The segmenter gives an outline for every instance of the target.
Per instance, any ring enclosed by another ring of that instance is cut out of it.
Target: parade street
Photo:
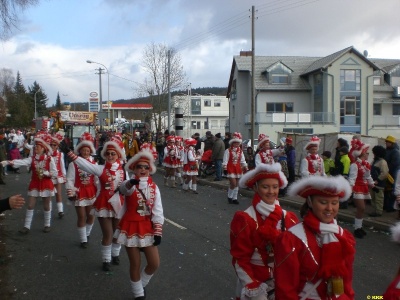
[[[6,211],[0,222],[1,226],[0,245],[0,299],[132,299],[128,269],[128,260],[125,250],[121,249],[120,266],[112,266],[112,271],[107,273],[102,271],[102,265],[100,248],[101,230],[96,220],[87,249],[80,248],[76,223],[76,213],[74,207],[65,201],[65,217],[59,220],[57,214],[53,209],[51,232],[43,233],[43,212],[41,202],[37,203],[30,233],[22,236],[18,231],[24,224],[25,208],[20,210]],[[229,253],[229,226],[235,211],[246,209],[251,202],[251,198],[240,196],[240,205],[228,205],[226,191],[206,184],[199,185],[198,190],[199,194],[184,192],[179,188],[164,187],[161,172],[153,176],[161,191],[165,218],[162,241],[159,247],[161,262],[159,270],[154,276],[146,288],[147,299],[175,300],[234,299],[235,295],[236,278]],[[368,296],[381,296],[397,271],[399,246],[390,241],[390,237],[387,232],[369,229],[365,239],[357,240],[353,285],[357,299],[372,299]],[[30,177],[25,168],[21,168],[21,174],[10,174],[5,177],[6,185],[0,185],[0,197],[4,198],[19,193],[26,195],[28,183]],[[352,231],[352,226],[348,223],[339,223],[344,227]]]

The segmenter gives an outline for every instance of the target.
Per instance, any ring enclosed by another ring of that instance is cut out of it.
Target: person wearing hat
[[[78,166],[75,162],[71,162],[69,165],[66,177],[66,184],[65,186],[67,194],[69,200],[73,201],[77,215],[77,221],[78,233],[80,241],[80,246],[83,248],[87,248],[88,239],[90,235],[95,219],[94,215],[90,214],[94,202],[96,198],[98,179],[96,176],[81,169]],[[96,153],[94,146],[94,137],[88,132],[84,132],[81,136],[80,141],[74,149],[74,153],[92,164],[97,164],[93,157],[90,155],[95,155]]]
[[[127,252],[130,264],[129,269],[131,289],[136,300],[145,299],[145,294],[144,289],[147,285],[159,266],[160,262],[158,246],[161,242],[164,219],[160,190],[150,175],[156,173],[156,168],[154,164],[154,156],[150,151],[142,150],[128,161],[125,167],[126,172],[133,171],[133,175],[131,179],[124,181],[119,188],[120,192],[125,196],[124,208],[122,211],[122,216],[114,235],[118,243],[124,245]],[[141,249],[144,253],[148,264],[141,270]]]
[[[304,221],[292,227],[278,236],[274,249],[275,259],[275,299],[355,299],[355,294],[352,286],[353,274],[353,265],[355,253],[355,240],[351,233],[338,225],[335,218],[338,213],[340,201],[348,199],[352,190],[347,180],[341,176],[334,177],[312,176],[295,181],[288,189],[288,194],[293,197],[300,196],[306,200],[299,212]]]
[[[50,144],[52,150],[51,155],[56,165],[57,171],[58,173],[56,178],[53,178],[53,183],[55,187],[56,195],[56,201],[57,205],[58,215],[60,219],[64,216],[62,196],[62,186],[66,181],[66,171],[65,164],[64,153],[58,150],[58,146],[64,137],[60,133],[56,133],[51,136],[52,140]]]
[[[177,149],[175,143],[175,136],[169,135],[166,140],[167,145],[164,149],[164,155],[163,166],[165,167],[164,184],[165,186],[169,186],[175,188],[176,186],[175,180],[175,176],[176,170],[178,167],[179,162],[177,158]]]
[[[226,149],[224,153],[223,161],[222,165],[224,170],[227,171],[227,178],[229,179],[228,198],[228,204],[239,204],[238,200],[237,200],[239,188],[238,186],[240,177],[241,178],[244,172],[248,171],[247,164],[242,149],[241,145],[242,141],[242,136],[238,131],[232,134],[232,138],[229,142],[230,144],[230,148]]]
[[[197,182],[198,168],[197,157],[195,147],[197,142],[194,138],[185,139],[185,147],[183,164],[183,171],[185,179],[182,187],[184,191],[189,191],[189,184],[191,184],[191,189],[193,193],[198,194],[197,189]]]
[[[102,270],[108,272],[111,268],[111,263],[118,266],[120,262],[119,256],[121,245],[116,242],[113,238],[113,234],[119,221],[119,215],[124,199],[124,197],[119,193],[118,188],[122,182],[128,178],[128,174],[123,167],[123,162],[126,159],[123,142],[120,138],[114,136],[104,144],[101,154],[105,161],[105,165],[96,165],[84,158],[77,155],[69,149],[64,141],[60,143],[60,148],[81,170],[99,177],[99,190],[91,212],[98,219],[102,232],[101,252],[102,254]]]
[[[326,176],[324,166],[323,160],[318,154],[319,147],[320,143],[320,139],[316,136],[312,136],[303,149],[308,152],[306,157],[301,160],[300,167],[300,177],[321,176]]]
[[[257,150],[258,150],[255,156],[255,165],[257,166],[261,164],[270,164],[275,162],[274,157],[278,156],[283,150],[282,148],[278,149],[270,149],[270,137],[264,134],[259,134],[258,141]]]
[[[295,181],[295,173],[296,155],[296,151],[293,145],[293,141],[292,137],[286,137],[284,150],[286,154],[287,160],[288,174],[288,185],[289,185]]]
[[[369,149],[369,144],[364,144],[361,140],[357,140],[355,147],[355,149],[352,154],[355,159],[355,161],[351,164],[349,174],[348,180],[353,190],[353,201],[356,207],[356,211],[354,225],[354,233],[355,237],[359,238],[363,238],[367,234],[363,227],[363,217],[365,210],[365,200],[367,199],[371,200],[371,196],[369,192],[369,187],[374,188],[374,181],[371,176],[371,167],[368,161]]]
[[[383,299],[396,300],[400,299],[400,266],[395,277],[391,283],[389,285],[386,290],[383,294]],[[400,244],[400,222],[397,222],[395,225],[390,228],[392,236],[392,240]]]
[[[23,234],[30,233],[30,230],[36,201],[38,197],[42,198],[44,214],[44,227],[43,232],[48,233],[51,229],[51,214],[50,203],[51,199],[54,195],[54,185],[51,179],[57,177],[58,173],[54,162],[50,154],[52,150],[51,149],[50,144],[52,140],[49,134],[43,132],[36,135],[34,141],[35,144],[34,149],[34,155],[27,158],[10,161],[2,161],[3,166],[10,165],[14,167],[20,167],[22,166],[31,167],[31,178],[28,189],[28,205],[25,216],[24,227],[18,231]]]
[[[347,141],[343,138],[338,138],[337,143],[335,150],[335,155],[334,159],[335,165],[335,175],[340,173],[337,172],[337,167],[339,164],[341,156],[340,153],[340,149],[343,147],[347,147],[347,149],[349,149],[349,145]]]
[[[383,211],[384,195],[384,190],[386,186],[387,175],[389,174],[389,170],[386,160],[385,162],[386,151],[384,147],[380,145],[377,145],[372,148],[372,150],[374,157],[373,161],[371,165],[371,176],[374,181],[375,188],[372,189],[372,195],[371,204],[374,209],[374,211],[368,215],[371,217],[377,217],[381,216]]]
[[[400,157],[399,146],[396,141],[395,137],[390,135],[385,139],[386,149],[386,155],[385,159],[389,167],[389,175],[388,179],[390,188],[385,192],[384,199],[384,209],[386,212],[390,212],[394,211],[394,205],[396,200],[392,190],[393,185],[396,180],[398,172],[400,169]]]
[[[250,207],[243,211],[236,212],[231,223],[230,230],[230,252],[232,256],[232,263],[238,278],[236,292],[236,299],[265,299],[273,294],[273,280],[274,252],[273,247],[278,236],[284,231],[298,223],[296,215],[281,208],[279,204],[278,197],[279,189],[284,189],[287,185],[287,179],[281,170],[281,166],[278,162],[271,164],[261,164],[241,177],[239,181],[239,187],[253,189],[255,193]]]

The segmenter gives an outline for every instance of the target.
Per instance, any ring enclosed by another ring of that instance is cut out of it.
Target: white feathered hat
[[[84,132],[81,136],[80,141],[76,147],[75,146],[74,152],[77,156],[79,154],[79,150],[84,147],[88,147],[90,150],[92,155],[96,154],[96,151],[94,147],[94,137],[88,132]]]
[[[321,176],[313,176],[301,179],[293,183],[288,189],[288,195],[293,196],[299,196],[307,199],[308,197],[313,195],[332,196],[338,196],[340,202],[343,202],[349,199],[349,198],[352,193],[352,189],[348,181],[342,176],[329,177]]]
[[[307,144],[305,145],[304,150],[307,151],[310,147],[315,146],[319,149],[320,142],[321,142],[320,138],[317,137],[319,136],[312,136]]]
[[[132,171],[139,162],[143,161],[149,164],[150,168],[150,174],[154,174],[157,170],[155,165],[154,162],[154,157],[152,153],[152,152],[147,149],[142,149],[130,159],[128,161],[125,166],[125,170],[128,171]]]
[[[286,177],[281,170],[281,163],[273,163],[271,164],[260,164],[254,169],[246,173],[240,178],[239,183],[240,188],[247,188],[245,187],[251,188],[260,180],[266,178],[273,178],[278,179],[279,183],[279,188],[285,188],[288,182]]]

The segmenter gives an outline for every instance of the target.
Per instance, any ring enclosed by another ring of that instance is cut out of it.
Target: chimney
[[[250,50],[248,51],[240,51],[240,56],[252,56],[252,51]]]

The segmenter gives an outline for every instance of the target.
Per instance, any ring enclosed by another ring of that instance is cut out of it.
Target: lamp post
[[[107,96],[108,114],[108,126],[110,126],[110,105],[109,88],[109,71],[107,67],[105,65],[98,62],[93,61],[89,60],[86,60],[86,62],[92,64],[92,63],[97,64],[102,66],[106,69],[108,78],[107,79],[108,85],[107,90],[108,96]],[[101,94],[102,96],[101,87],[101,81],[100,83],[100,103],[99,112],[103,111],[102,110],[102,99]],[[101,69],[99,69],[99,73],[101,77]]]
[[[34,97],[34,118],[36,121],[37,117],[37,106],[36,97],[37,93],[41,91],[41,88],[40,88],[35,92]]]

